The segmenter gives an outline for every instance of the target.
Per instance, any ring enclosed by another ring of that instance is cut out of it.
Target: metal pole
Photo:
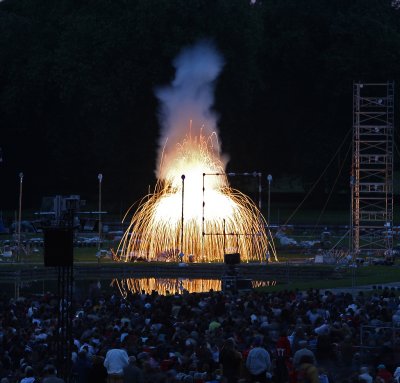
[[[101,239],[102,231],[101,212],[101,192],[102,180],[103,176],[100,172],[98,175],[99,187],[99,198],[98,217],[99,222],[98,225],[98,251],[100,251],[101,247]],[[100,260],[100,253],[99,255],[98,254]]]
[[[267,177],[268,183],[268,206],[267,219],[267,223],[269,227],[270,225],[270,191],[272,179],[272,175],[270,173]]]
[[[223,257],[226,252],[226,221],[227,220],[223,219],[223,248],[224,252]]]
[[[182,262],[184,251],[183,252],[184,241],[183,243],[184,239],[184,186],[185,176],[184,173],[181,177],[182,181],[182,199],[181,218],[181,250],[180,257],[181,255],[181,260]]]
[[[21,171],[19,174],[20,181],[19,196],[19,207],[18,226],[18,236],[17,238],[18,242],[17,257],[17,261],[20,261],[21,241],[21,226],[22,206],[22,196],[23,178],[23,174]]]
[[[203,173],[202,184],[202,192],[203,196],[202,209],[202,237],[201,252],[201,256],[203,263],[204,261],[204,249],[205,243],[204,245],[205,237],[205,175],[207,174]]]
[[[255,172],[254,174],[258,176],[258,207],[260,212],[261,212],[262,206],[262,173],[260,172]]]
[[[354,227],[353,224],[353,217],[354,211],[353,213],[354,204],[353,206],[354,190],[355,180],[353,175],[352,174],[350,178],[351,198],[350,220],[349,237],[349,249],[351,253],[352,271],[351,275],[352,279],[352,288],[355,288],[356,282],[356,261],[355,252],[353,232]]]
[[[354,262],[354,252],[353,233],[353,203],[354,189],[354,185],[355,181],[353,175],[350,176],[351,205],[350,207],[349,226],[350,231],[349,232],[349,249],[351,253],[352,257],[352,261]]]

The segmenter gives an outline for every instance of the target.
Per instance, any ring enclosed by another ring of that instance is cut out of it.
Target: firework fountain
[[[119,245],[120,260],[128,261],[134,258],[143,258],[149,260],[177,261],[185,255],[187,259],[199,262],[223,261],[224,253],[239,252],[243,261],[263,261],[268,250],[276,258],[276,253],[272,242],[268,241],[267,226],[265,220],[252,200],[242,193],[230,187],[225,170],[227,159],[221,155],[216,124],[217,119],[211,108],[213,103],[213,84],[223,66],[223,60],[211,44],[204,42],[185,50],[175,59],[176,76],[170,87],[158,89],[156,93],[161,103],[160,118],[162,126],[157,174],[157,182],[154,192],[144,197],[138,205],[128,228]]]

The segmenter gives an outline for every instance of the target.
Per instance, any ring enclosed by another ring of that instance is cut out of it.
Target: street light
[[[184,237],[184,187],[185,175],[183,174],[181,175],[182,183],[182,201],[181,212],[181,251],[179,254],[180,261],[182,264],[184,255],[183,249],[184,243],[183,245]]]
[[[17,257],[17,261],[21,260],[20,259],[21,241],[21,226],[22,206],[22,194],[23,178],[24,174],[21,172],[19,174],[20,181],[19,196],[19,207],[18,226],[18,236],[17,238],[18,242]]]
[[[100,172],[98,175],[99,187],[99,199],[98,218],[98,251],[100,251],[101,245],[101,235],[102,231],[101,216],[101,192],[102,180],[103,176]],[[100,257],[100,254],[99,255]]]
[[[268,174],[267,178],[268,184],[268,205],[267,222],[269,226],[270,224],[270,193],[271,183],[273,178],[271,174]]]

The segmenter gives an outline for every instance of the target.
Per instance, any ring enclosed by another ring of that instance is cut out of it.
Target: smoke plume
[[[202,41],[185,49],[175,58],[173,65],[176,70],[174,79],[169,86],[156,89],[156,95],[160,102],[159,118],[161,129],[159,145],[158,164],[160,165],[162,159],[164,167],[172,157],[177,145],[189,134],[189,127],[191,136],[199,136],[200,132],[205,136],[209,136],[214,132],[218,134],[217,127],[217,115],[212,110],[214,99],[214,85],[217,77],[221,71],[225,61],[210,41]],[[158,179],[163,176],[161,174],[157,174]]]

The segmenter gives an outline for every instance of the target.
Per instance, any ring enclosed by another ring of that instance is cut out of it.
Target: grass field
[[[392,266],[361,266],[356,268],[352,268],[347,266],[331,265],[315,265],[301,261],[303,255],[299,254],[286,254],[284,258],[285,260],[279,264],[273,263],[270,269],[278,268],[283,269],[287,268],[290,275],[295,269],[298,275],[300,267],[315,268],[315,270],[326,268],[334,269],[335,273],[330,278],[305,280],[298,277],[283,278],[274,286],[269,286],[265,291],[275,291],[287,289],[295,289],[306,290],[310,288],[326,289],[345,288],[389,284],[397,287],[400,291],[400,259]],[[95,255],[98,249],[94,247],[88,248],[74,248],[74,261],[77,266],[81,264],[98,266],[98,261]],[[41,250],[40,252],[29,256],[21,256],[21,262],[16,263],[4,262],[0,262],[0,271],[2,266],[12,267],[12,269],[25,268],[30,268],[34,265],[40,266],[43,265],[43,255]],[[111,259],[103,258],[100,262],[101,266],[112,267],[121,267],[121,263],[112,261]],[[149,267],[149,276],[153,271],[155,265],[162,268],[162,263],[149,262],[151,263],[141,263],[142,267]]]
[[[283,284],[279,284],[273,287],[268,288],[268,291],[277,291],[285,289],[293,289],[306,290],[311,288],[326,289],[349,288],[355,288],[365,286],[375,286],[378,288],[383,285],[388,284],[397,288],[400,289],[400,270],[399,266],[364,266],[356,269],[349,268],[341,270],[342,274],[342,278],[338,279],[334,278],[330,279],[303,281],[294,281],[290,283]]]
[[[396,284],[400,287],[400,259],[399,258],[394,266],[362,266],[355,269],[351,268],[342,267],[338,265],[313,265],[307,264],[307,267],[322,267],[339,268],[340,279],[336,277],[322,280],[311,280],[305,281],[294,278],[280,281],[275,287],[268,287],[268,291],[274,290],[298,288],[302,290],[310,288],[317,288],[324,289],[371,285],[380,285],[389,283]],[[300,263],[309,263],[312,255],[302,250],[280,248],[278,251],[278,257],[282,267],[286,267],[285,264]],[[91,264],[94,266],[98,265],[98,260],[96,256],[97,250],[97,246],[90,247],[74,247],[74,262],[78,264]],[[32,264],[38,265],[43,265],[43,247],[38,247],[37,252],[33,252],[29,255],[21,255],[20,262],[12,264],[4,261],[0,262],[0,268],[4,265],[11,266],[16,268],[25,267],[32,267]],[[311,231],[297,233],[296,240],[306,240],[315,238],[319,238],[320,233],[315,234]],[[117,263],[107,258],[102,258],[99,264],[111,267],[116,266],[120,267],[122,263]],[[112,241],[108,241],[102,244],[103,249],[117,248],[118,242]],[[331,241],[334,245],[341,238],[339,234],[332,236]],[[151,262],[148,269],[153,268],[155,263]]]

